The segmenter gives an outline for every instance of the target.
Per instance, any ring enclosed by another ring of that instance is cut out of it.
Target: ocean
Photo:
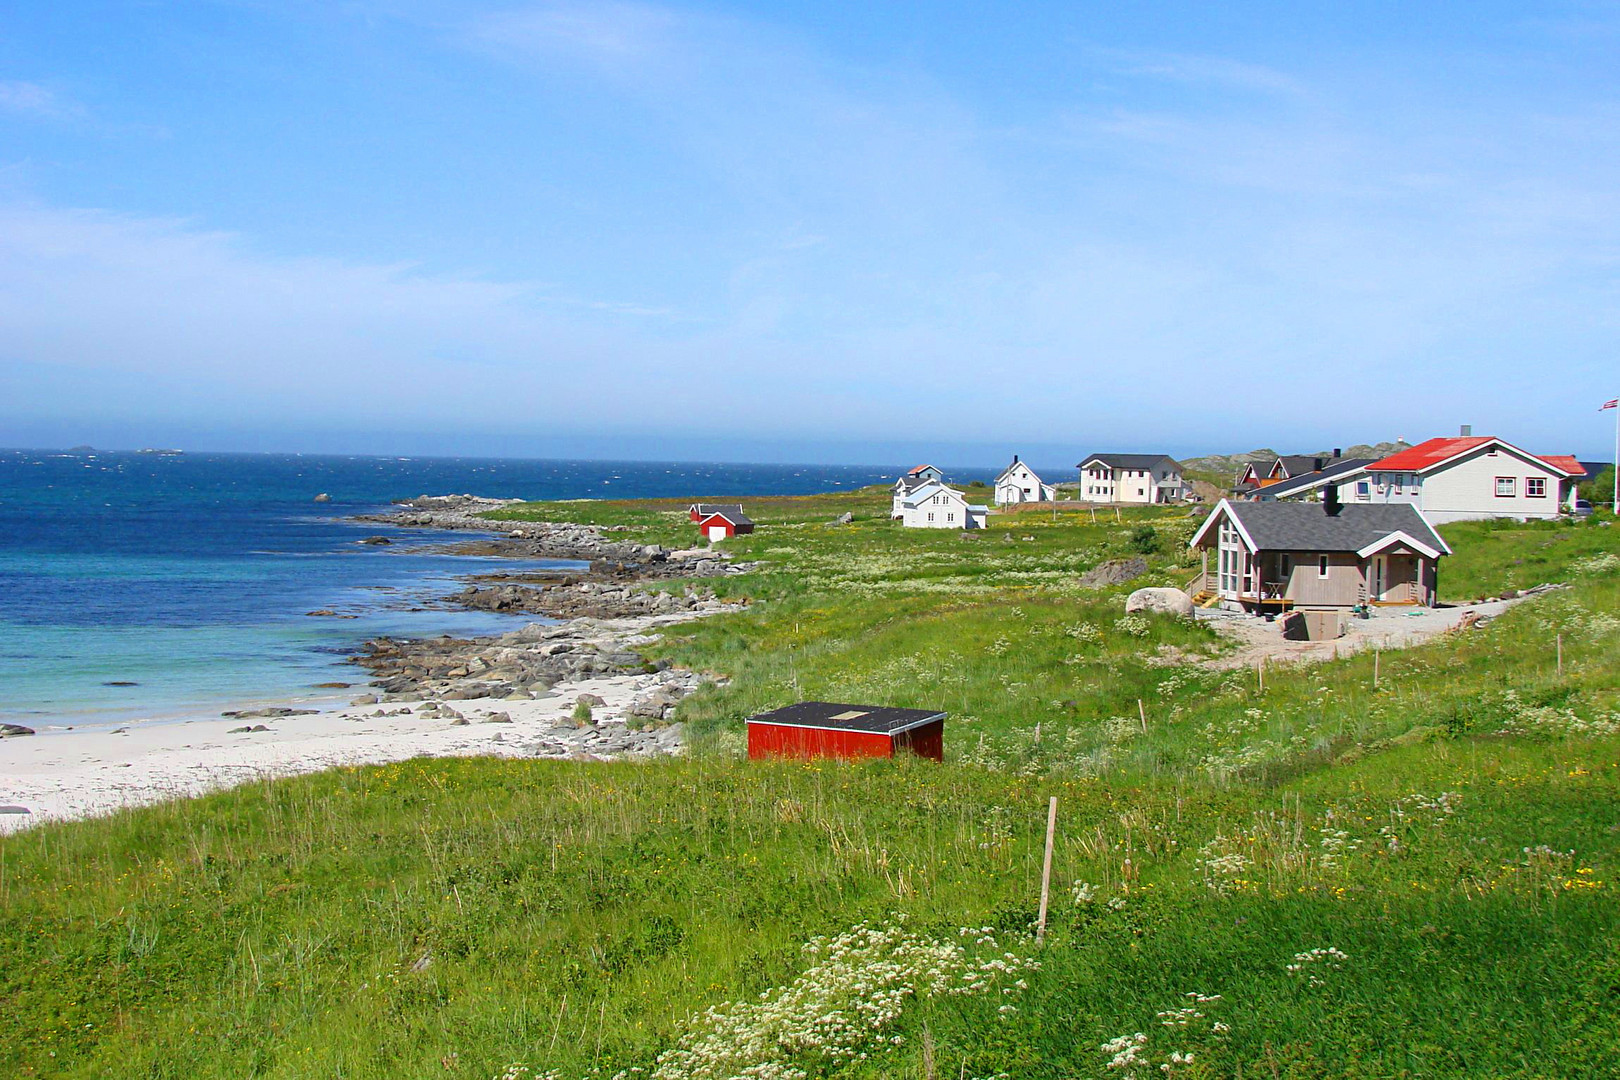
[[[513,562],[439,554],[427,548],[477,534],[388,529],[392,546],[365,546],[355,541],[383,530],[345,520],[415,495],[457,493],[537,499],[801,494],[853,488],[890,479],[898,470],[860,467],[233,454],[0,451],[0,720],[47,730],[196,714],[237,704],[348,697],[361,691],[318,687],[331,681],[363,684],[365,672],[342,661],[369,637],[491,634],[511,629],[534,618],[461,611],[437,603],[466,575]],[[309,617],[317,609],[331,609],[354,618]],[[568,566],[572,563],[530,561],[517,566]]]

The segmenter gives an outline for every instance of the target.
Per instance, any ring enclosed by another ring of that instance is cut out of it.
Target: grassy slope
[[[908,1041],[848,1075],[919,1075],[924,1041],[951,1075],[1104,1076],[1102,1041],[1141,1030],[1154,1053],[1196,1048],[1181,1076],[1593,1075],[1620,1070],[1615,1008],[1620,737],[1568,734],[1615,713],[1620,574],[1590,558],[1616,546],[1603,526],[1455,526],[1444,591],[1464,597],[1556,578],[1577,584],[1463,636],[1384,660],[1377,689],[1366,658],[1255,679],[1142,662],[1219,648],[1204,631],[1165,620],[1118,625],[1120,588],[1097,595],[1072,588],[1075,572],[1126,550],[1131,525],[1034,514],[1003,520],[979,540],[883,525],[884,497],[871,494],[747,502],[762,530],[733,546],[766,566],[720,586],[762,601],[741,615],[691,627],[664,647],[677,660],[734,675],[733,685],[686,702],[702,753],[688,762],[608,766],[545,762],[423,761],[283,781],[0,840],[0,1075],[492,1077],[515,1061],[575,1076],[649,1062],[695,1010],[783,985],[805,966],[805,938],[904,911],[917,932],[944,938],[961,924],[1027,929],[1036,903],[1045,797],[1061,797],[1053,934],[1024,994],[927,1000],[908,1009],[894,1028]],[[949,763],[747,764],[734,759],[740,717],[799,695],[883,699],[950,708]],[[569,503],[536,509],[631,525],[648,539],[682,535],[678,506]],[[1191,991],[1223,996],[1207,1008],[1232,1030],[1214,1041],[1156,1021]],[[1285,970],[1296,952],[1333,945],[1350,956],[1317,987]],[[1188,574],[1171,542],[1145,580],[1179,581]],[[1186,519],[1143,511],[1170,541],[1187,530]],[[1565,635],[1565,672],[1555,671],[1550,637]],[[859,515],[854,527],[824,524],[846,507]],[[1066,887],[1079,879],[1096,886],[1083,904]]]

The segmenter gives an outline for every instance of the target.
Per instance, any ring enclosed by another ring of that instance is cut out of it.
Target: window
[[[1516,494],[1516,477],[1495,477],[1495,496],[1513,498]]]
[[[1321,554],[1318,558],[1318,565],[1317,569],[1319,578],[1325,578],[1329,577],[1329,557]]]
[[[935,518],[935,514],[932,512],[928,512],[927,517],[927,522],[933,522]]]
[[[946,516],[947,523],[954,522],[954,512],[948,512]]]
[[[1355,494],[1358,499],[1370,498],[1371,484],[1367,481],[1357,481],[1355,488]]]
[[[1527,477],[1525,481],[1525,496],[1530,497],[1541,498],[1546,496],[1546,479],[1542,477]]]

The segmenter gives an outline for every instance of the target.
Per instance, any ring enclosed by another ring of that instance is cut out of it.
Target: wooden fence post
[[[1563,673],[1562,652],[1562,636],[1560,632],[1556,637],[1557,674],[1561,677]]]
[[[1049,811],[1046,835],[1041,891],[1036,939],[1038,943],[1044,941],[1049,903],[1049,894],[1058,801],[1057,796],[1051,796],[1049,803]]]
[[[1145,718],[1145,711],[1142,699],[1138,698],[1138,702],[1139,716],[1141,725],[1141,729],[1144,734],[1148,731]]]

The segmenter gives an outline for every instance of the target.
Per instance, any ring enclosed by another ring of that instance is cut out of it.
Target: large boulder
[[[1189,596],[1179,589],[1163,587],[1140,588],[1130,594],[1126,602],[1126,613],[1145,612],[1160,613],[1181,616],[1191,616],[1194,612],[1194,606]]]
[[[1079,586],[1086,588],[1099,588],[1120,584],[1133,579],[1146,572],[1148,568],[1146,560],[1139,556],[1129,558],[1109,560],[1098,565],[1081,575],[1077,582]]]

